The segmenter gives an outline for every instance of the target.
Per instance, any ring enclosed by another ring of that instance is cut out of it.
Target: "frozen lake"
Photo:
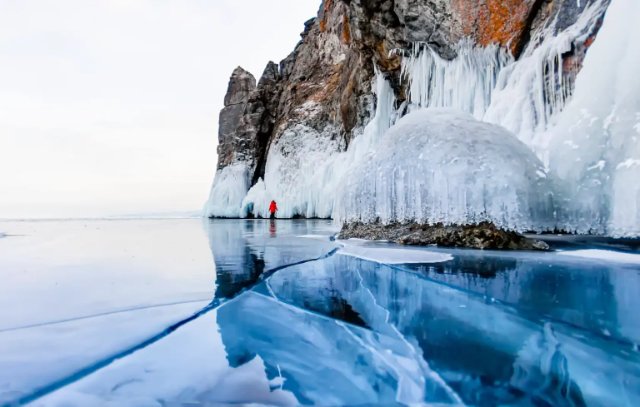
[[[38,406],[144,406],[265,404],[270,405],[404,405],[541,405],[640,406],[640,265],[638,254],[604,251],[597,247],[570,245],[561,253],[513,253],[434,249],[411,249],[378,243],[330,241],[335,229],[326,221],[247,221],[185,219],[181,220],[0,222],[0,406],[27,404]]]

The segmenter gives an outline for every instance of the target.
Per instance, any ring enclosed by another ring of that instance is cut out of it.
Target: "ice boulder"
[[[478,121],[468,114],[452,109],[422,109],[408,114],[387,132],[370,156],[358,163],[342,181],[337,192],[334,218],[340,222],[364,222],[369,223],[418,222],[424,224],[464,225],[490,222],[501,228],[518,231],[553,228],[553,194],[542,163],[528,148],[511,133],[502,127]]]

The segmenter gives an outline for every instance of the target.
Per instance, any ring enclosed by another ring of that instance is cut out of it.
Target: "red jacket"
[[[269,211],[271,214],[275,214],[278,210],[278,209],[277,205],[275,201],[272,201],[269,208]]]

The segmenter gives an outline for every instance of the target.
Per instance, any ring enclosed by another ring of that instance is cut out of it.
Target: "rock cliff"
[[[563,100],[571,95],[574,77],[580,69],[588,47],[593,43],[609,0],[482,0],[323,0],[317,17],[307,21],[299,43],[291,54],[279,64],[269,62],[259,82],[240,67],[233,72],[220,121],[218,156],[218,172],[206,214],[212,217],[230,217],[259,215],[264,212],[259,199],[276,198],[284,216],[329,217],[333,214],[331,204],[323,204],[314,196],[328,191],[309,192],[323,179],[318,178],[320,163],[347,150],[356,138],[362,135],[374,116],[381,95],[375,93],[376,77],[382,76],[390,86],[393,115],[404,116],[411,101],[411,79],[406,71],[405,60],[427,49],[444,62],[462,59],[460,43],[470,44],[471,48],[494,47],[510,63],[530,57],[553,36],[564,39],[562,45],[540,62],[542,97],[550,107],[544,110],[562,109],[550,93],[560,93]],[[303,193],[294,189],[306,182]],[[326,178],[336,170],[324,170]]]

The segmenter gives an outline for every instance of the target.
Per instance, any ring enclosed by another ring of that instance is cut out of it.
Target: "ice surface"
[[[199,219],[164,221],[130,221],[4,222],[2,227],[15,237],[4,239],[0,245],[0,269],[3,277],[0,286],[0,405],[41,388],[105,357],[142,341],[171,325],[192,315],[211,301],[215,288],[215,274],[206,237]]]
[[[398,247],[382,247],[363,244],[358,244],[352,241],[339,241],[343,246],[337,254],[355,257],[378,263],[387,264],[408,264],[412,263],[423,264],[431,264],[449,261],[453,259],[452,255],[422,250],[403,249]]]
[[[173,403],[226,404],[258,403],[270,405],[298,405],[293,393],[280,389],[267,378],[263,361],[257,356],[241,366],[232,366],[228,360],[221,334],[217,327],[217,317],[215,313],[211,313],[163,340],[80,381],[33,403],[34,406],[87,405],[147,406],[158,405],[158,400],[165,400]]]
[[[99,360],[103,359],[146,340],[170,326],[191,316],[209,304],[209,300],[128,310],[36,325],[4,329],[0,329],[0,405],[29,395],[75,373]]]
[[[543,401],[551,405],[635,405],[640,399],[637,387],[640,383],[640,358],[636,352],[628,352],[632,347],[587,331],[576,331],[572,324],[559,321],[547,322],[544,307],[520,313],[520,308],[506,307],[480,293],[471,292],[455,284],[440,284],[419,275],[345,256],[337,256],[321,262],[284,270],[269,281],[270,290],[280,301],[375,330],[391,337],[403,338],[406,344],[424,357],[427,384],[446,383],[442,391],[452,390],[457,398],[470,405],[520,405]],[[546,298],[545,292],[552,286],[553,276],[550,272],[537,282],[534,273],[524,275],[533,279],[518,277],[518,272],[503,276],[515,284],[503,286],[502,291],[520,293],[522,304],[539,296]],[[590,311],[579,309],[585,304],[578,297],[575,302],[567,304],[566,316],[588,316]],[[575,292],[577,282],[566,275],[566,285],[561,287],[579,295],[590,295],[583,285]],[[615,305],[600,317],[617,319]],[[541,269],[541,255],[532,255],[532,263]],[[460,282],[473,281],[474,277],[459,275]],[[466,251],[454,251],[457,258],[466,256]],[[548,301],[555,302],[551,297],[563,292],[552,290]],[[601,299],[610,306],[612,297]],[[440,265],[448,268],[453,263],[449,262]],[[575,272],[580,273],[580,266],[576,266]],[[344,270],[354,270],[351,275]]]
[[[328,240],[336,232],[330,221],[213,220],[203,225],[196,220],[113,222],[10,223],[6,230],[15,236],[0,243],[0,268],[7,288],[3,286],[0,340],[0,405],[12,402],[39,389],[46,389],[32,406],[238,404],[297,405],[303,404],[362,405],[426,404],[449,405],[529,405],[543,402],[552,405],[637,405],[640,397],[640,333],[638,316],[640,275],[638,264],[602,262],[551,253],[510,253],[416,248],[412,251],[451,258],[443,262],[388,266],[350,256],[331,255],[339,243]],[[156,306],[156,294],[169,301],[187,298],[201,287],[207,298],[220,307],[190,316],[210,301]],[[356,245],[396,250],[395,244],[347,242]],[[36,285],[48,286],[48,296],[57,300],[53,305],[41,297]],[[166,333],[166,325],[187,318],[185,323]],[[144,341],[156,332],[165,332],[160,338]],[[14,270],[26,270],[22,280]],[[102,305],[90,303],[94,296]]]
[[[464,224],[490,221],[502,227],[520,230],[534,230],[553,224],[551,194],[542,164],[524,144],[503,128],[475,120],[471,116],[452,109],[426,109],[409,113],[387,132],[374,153],[352,170],[337,192],[337,201],[334,216],[338,221],[390,222],[411,220],[425,223]]]
[[[601,260],[611,262],[616,262],[640,265],[640,254],[628,253],[616,251],[591,249],[591,250],[564,251],[559,253],[561,255],[588,258]]]

